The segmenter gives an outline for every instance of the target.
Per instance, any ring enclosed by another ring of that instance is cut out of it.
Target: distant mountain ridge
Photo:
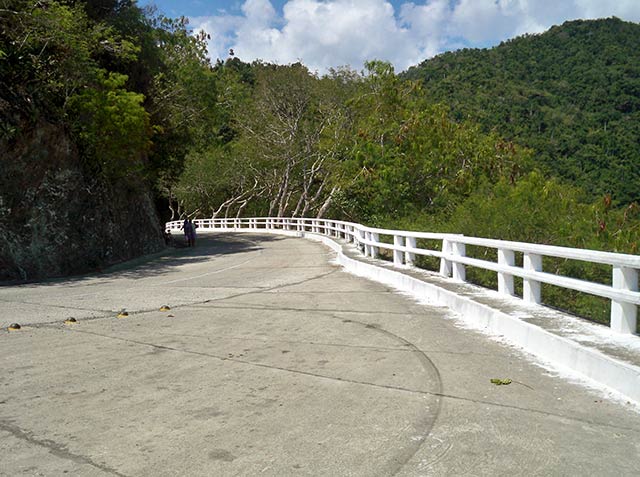
[[[469,118],[519,144],[534,149],[537,165],[544,170],[580,186],[593,198],[610,193],[615,203],[621,205],[640,200],[640,25],[613,18],[600,20],[572,21],[553,27],[541,35],[527,35],[510,40],[490,49],[467,49],[445,53],[409,69],[400,75],[406,79],[419,80],[424,84],[425,93],[435,101],[447,103],[456,119]]]

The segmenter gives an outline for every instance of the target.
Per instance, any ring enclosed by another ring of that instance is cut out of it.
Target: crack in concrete
[[[307,371],[299,370],[245,360],[240,359],[233,357],[223,356],[192,350],[183,349],[144,341],[136,340],[83,330],[73,329],[74,332],[92,335],[100,337],[154,348],[164,350],[212,358],[221,361],[225,361],[243,364],[257,367],[282,371],[335,381],[368,386],[385,389],[405,392],[413,394],[430,395],[438,397],[445,396],[441,393],[419,390],[397,386],[373,383],[320,374]]]
[[[306,283],[310,281],[328,276],[339,271],[337,268],[328,272],[298,281],[282,284],[276,286],[264,288],[253,289],[247,292],[244,292],[229,296],[211,299],[173,306],[172,309],[177,309],[196,306],[237,297],[263,292],[300,284]],[[114,310],[107,311],[101,310],[84,309],[84,311],[93,311],[97,313],[103,313],[103,315],[91,317],[82,318],[82,321],[93,321],[106,318],[110,318],[118,311]],[[24,323],[23,325],[35,328],[51,328],[49,327],[60,325],[60,320],[40,323]],[[129,316],[140,315],[159,311],[157,308],[129,312]],[[67,308],[63,306],[50,305],[62,308]]]
[[[195,308],[232,309],[244,310],[247,309],[265,311],[276,311],[280,310],[285,311],[308,312],[331,313],[338,313],[362,315],[394,315],[405,316],[412,315],[421,316],[410,312],[378,311],[371,311],[349,310],[339,309],[317,308],[310,308],[290,307],[276,306],[272,307],[263,305],[256,305],[239,303],[238,305],[231,305],[221,304],[217,306],[201,306],[206,304],[209,302],[202,302],[191,306]],[[234,297],[226,297],[228,298],[216,299],[216,301],[224,300],[230,298],[236,298]],[[424,316],[429,316],[429,314],[425,312]]]
[[[91,466],[109,474],[121,477],[128,477],[105,464],[98,463],[89,457],[71,452],[66,446],[49,439],[44,439],[35,437],[32,432],[21,429],[21,428],[6,421],[0,421],[0,429],[11,434],[18,439],[43,448],[47,449],[49,453],[55,456],[66,460],[70,460],[78,464]]]
[[[48,307],[64,309],[79,311],[87,311],[101,313],[107,313],[107,311],[98,309],[98,310],[90,308],[76,307],[69,306],[65,305],[58,305],[45,303],[31,302],[19,300],[9,300],[0,298],[0,302],[7,303],[13,303],[27,305],[41,306]]]
[[[217,334],[214,337],[202,334],[172,333],[159,331],[158,334],[166,336],[186,337],[206,339],[208,342],[212,343],[217,340],[225,340],[255,342],[266,344],[278,343],[311,346],[324,346],[351,349],[361,349],[366,350],[412,353],[415,351],[409,348],[405,345],[396,348],[392,347],[371,346],[363,345],[355,345],[343,343],[336,343],[317,341],[291,340],[279,340],[255,338],[232,336]],[[472,356],[494,356],[494,355],[486,353],[439,350],[427,349],[423,349],[424,353],[451,355]]]

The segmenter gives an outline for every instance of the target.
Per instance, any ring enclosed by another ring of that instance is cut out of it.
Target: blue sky
[[[230,47],[244,62],[257,59],[284,64],[301,61],[313,71],[323,73],[332,67],[348,66],[360,71],[365,60],[378,59],[389,61],[400,71],[442,52],[465,47],[490,47],[507,39],[527,33],[540,33],[567,20],[601,18],[616,16],[626,21],[640,22],[640,0],[331,0],[139,0],[139,5],[155,4],[161,12],[170,17],[187,16],[194,29],[210,33],[209,52],[213,60],[227,58]]]
[[[241,11],[241,7],[244,2],[241,0],[182,0],[138,0],[139,5],[155,4],[165,16],[175,17],[179,16],[198,17],[218,15],[222,13],[239,14]],[[272,0],[271,3],[281,14],[283,7],[287,0]]]

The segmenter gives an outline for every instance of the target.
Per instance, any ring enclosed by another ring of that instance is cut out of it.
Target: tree
[[[355,219],[377,222],[383,221],[390,217],[398,217],[421,213],[435,214],[452,210],[458,202],[471,193],[482,180],[516,176],[526,167],[528,152],[493,135],[482,134],[474,124],[453,122],[444,106],[430,104],[425,99],[418,83],[400,81],[389,64],[378,62],[367,63],[368,72],[354,101],[357,131],[347,168],[355,179],[343,196],[345,212]]]
[[[231,146],[219,147],[215,146],[201,152],[192,151],[187,157],[184,171],[172,192],[178,209],[172,211],[172,218],[179,217],[183,215],[200,216],[215,218],[224,212],[224,216],[228,217],[232,212],[238,217],[251,201],[263,194],[264,188],[259,188],[257,171],[250,160],[238,161],[238,153],[233,151]]]
[[[258,65],[256,69],[256,83],[253,96],[250,101],[240,107],[236,117],[235,124],[240,133],[239,143],[245,157],[250,156],[258,159],[257,168],[260,172],[259,182],[266,192],[269,201],[268,214],[280,216],[305,214],[312,209],[320,210],[338,189],[336,185],[329,185],[335,173],[343,135],[346,116],[340,108],[329,82],[322,82],[300,64],[281,67]]]
[[[142,169],[144,159],[151,145],[151,132],[148,114],[142,105],[143,95],[127,91],[123,87],[128,77],[123,75],[98,71],[95,85],[84,88],[81,93],[75,95],[69,99],[69,109],[74,118],[74,129],[79,144],[82,148],[84,156],[92,169],[101,173],[111,180],[131,179],[133,171],[139,173]]]

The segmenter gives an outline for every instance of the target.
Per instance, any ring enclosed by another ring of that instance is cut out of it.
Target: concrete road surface
[[[349,275],[331,263],[331,253],[321,245],[301,239],[232,234],[203,237],[195,249],[185,249],[97,275],[30,285],[0,287],[0,476],[243,476],[540,475],[640,475],[640,414],[627,403],[607,400],[599,393],[550,374],[516,350],[461,327],[446,308],[422,306],[381,285]],[[493,378],[511,378],[512,384],[497,386],[489,381]],[[5,331],[12,321],[23,325],[20,331]],[[125,319],[115,317],[123,307],[130,313]],[[172,310],[159,312],[160,305],[169,305]],[[72,316],[77,324],[63,323]]]

